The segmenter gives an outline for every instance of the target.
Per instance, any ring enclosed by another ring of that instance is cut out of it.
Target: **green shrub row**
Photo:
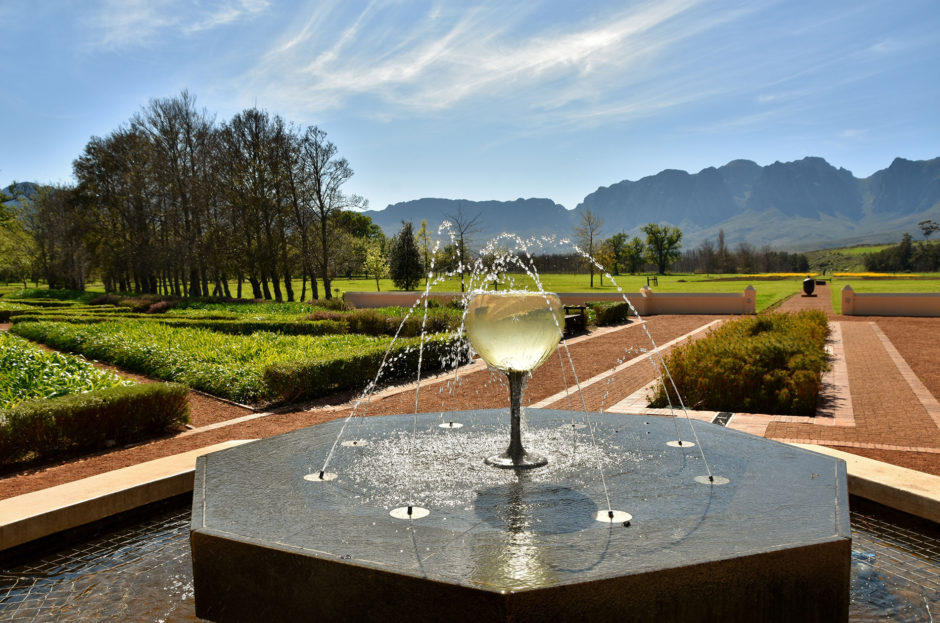
[[[461,314],[449,309],[429,308],[425,320],[422,308],[407,316],[407,308],[377,308],[375,309],[359,309],[344,313],[332,311],[318,311],[308,315],[307,319],[313,321],[343,321],[347,323],[349,333],[376,336],[416,337],[422,335],[422,326],[424,334],[440,333],[448,331],[453,332],[460,326]]]
[[[412,338],[398,341],[391,348],[381,345],[372,346],[355,352],[335,356],[273,364],[264,370],[264,381],[279,400],[286,402],[317,397],[338,391],[364,389],[375,379],[383,360],[386,364],[378,381],[379,386],[397,380],[415,379],[418,369],[420,340]],[[426,337],[421,356],[421,373],[451,368],[467,360],[468,349],[466,343],[451,335],[440,334]]]
[[[736,319],[726,323],[700,340],[677,347],[666,359],[666,364],[687,407],[706,410],[797,415],[814,415],[822,374],[828,367],[825,345],[828,332],[826,315],[820,311],[806,311],[795,314],[774,314]],[[662,408],[669,403],[661,386],[650,404]],[[674,405],[679,404],[670,386],[670,396]]]
[[[8,293],[4,298],[9,299],[32,299],[86,302],[99,295],[94,292],[60,289],[32,288],[22,290]]]
[[[157,322],[176,327],[199,328],[234,335],[248,335],[260,331],[264,331],[288,335],[326,335],[347,333],[348,329],[347,323],[343,321],[327,320],[312,321],[304,320],[288,321],[268,320],[243,320],[233,319],[211,320],[183,318],[160,318]]]
[[[74,394],[53,399],[26,401],[9,410],[0,411],[0,463],[8,463],[27,456],[48,458],[63,453],[94,450],[112,445],[119,445],[149,439],[177,429],[189,421],[188,403],[186,399],[187,387],[176,384],[157,383],[115,387],[81,394]]]
[[[21,313],[29,313],[34,309],[30,306],[16,303],[11,303],[0,301],[0,322],[4,323],[9,322],[12,316]]]
[[[631,313],[631,309],[628,303],[621,301],[599,301],[586,303],[594,311],[595,323],[599,326],[606,326],[620,324],[628,321]]]

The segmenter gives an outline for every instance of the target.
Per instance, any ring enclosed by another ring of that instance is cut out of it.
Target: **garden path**
[[[844,383],[848,383],[854,426],[832,426],[820,418],[815,421],[806,418],[770,418],[763,436],[779,440],[823,445],[886,462],[940,475],[940,363],[940,318],[860,317],[836,315],[832,309],[829,288],[817,285],[817,297],[793,296],[777,309],[781,312],[815,309],[826,311],[832,324],[837,324],[841,330],[847,373]]]

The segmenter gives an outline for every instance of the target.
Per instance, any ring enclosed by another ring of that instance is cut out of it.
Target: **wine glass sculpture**
[[[548,461],[546,457],[526,451],[522,446],[520,429],[521,413],[521,401],[526,375],[543,363],[554,351],[561,337],[564,318],[560,298],[554,293],[517,291],[489,292],[478,291],[471,294],[466,315],[466,329],[471,346],[491,366],[506,373],[510,388],[510,444],[505,452],[486,458],[485,463],[502,468],[528,469],[545,465]]]

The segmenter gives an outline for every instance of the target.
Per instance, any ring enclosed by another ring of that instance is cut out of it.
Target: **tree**
[[[417,237],[420,248],[425,278],[425,285],[427,285],[430,273],[431,260],[430,237],[427,227],[427,219],[422,219],[420,228],[417,234]]]
[[[415,240],[412,223],[408,222],[402,222],[402,229],[391,239],[388,252],[389,258],[389,273],[396,287],[403,290],[414,290],[422,278],[422,264],[419,250]]]
[[[918,225],[922,232],[925,240],[930,238],[930,234],[931,235],[940,229],[940,224],[932,220],[929,219],[919,222]]]
[[[627,243],[626,233],[618,232],[603,242],[602,248],[605,253],[610,258],[609,268],[614,275],[619,275],[624,263],[624,255]]]
[[[344,210],[367,208],[367,202],[359,196],[343,194],[341,188],[354,174],[346,158],[337,158],[337,147],[326,139],[326,132],[313,125],[307,131],[304,137],[303,148],[304,156],[308,161],[313,205],[317,218],[319,241],[317,257],[327,299],[331,298],[330,280],[331,276],[331,257],[334,250],[332,237],[334,216]]]
[[[680,257],[682,232],[679,228],[667,225],[661,225],[650,223],[641,229],[647,234],[647,259],[657,266],[658,274],[664,275],[669,266]]]
[[[631,274],[637,274],[644,263],[645,259],[646,248],[645,244],[641,238],[634,236],[623,249],[623,267]]]
[[[382,249],[382,245],[378,242],[370,242],[367,247],[365,260],[363,264],[363,268],[367,274],[372,275],[376,282],[377,291],[380,291],[380,279],[387,277],[389,273],[389,264]]]
[[[458,263],[457,270],[459,271],[461,284],[461,292],[465,291],[464,275],[469,265],[469,256],[468,247],[471,243],[473,234],[479,233],[480,229],[479,224],[481,214],[479,213],[471,217],[464,214],[462,209],[462,205],[458,202],[458,209],[456,214],[443,214],[450,221],[453,228],[452,234],[454,238]]]
[[[574,235],[576,243],[580,250],[589,256],[588,262],[590,277],[590,287],[593,288],[594,274],[594,265],[592,261],[599,248],[600,234],[603,221],[598,217],[589,209],[586,209],[579,214],[580,220],[579,224],[574,229]]]

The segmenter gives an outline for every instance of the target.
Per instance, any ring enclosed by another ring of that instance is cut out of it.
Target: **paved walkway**
[[[824,380],[826,384],[820,409],[815,418],[750,414],[734,414],[727,426],[782,441],[827,446],[940,476],[940,405],[936,397],[912,369],[881,327],[908,321],[904,319],[886,318],[869,319],[839,316],[833,313],[829,286],[817,286],[815,297],[793,296],[778,308],[781,313],[808,309],[822,310],[830,317],[833,369]],[[918,319],[923,322],[919,330],[932,329],[931,333],[923,335],[918,347],[934,351],[933,358],[940,357],[940,319]],[[611,409],[618,411],[635,411],[643,408],[644,391],[640,391]],[[700,419],[712,419],[718,414],[703,412],[692,415]]]

